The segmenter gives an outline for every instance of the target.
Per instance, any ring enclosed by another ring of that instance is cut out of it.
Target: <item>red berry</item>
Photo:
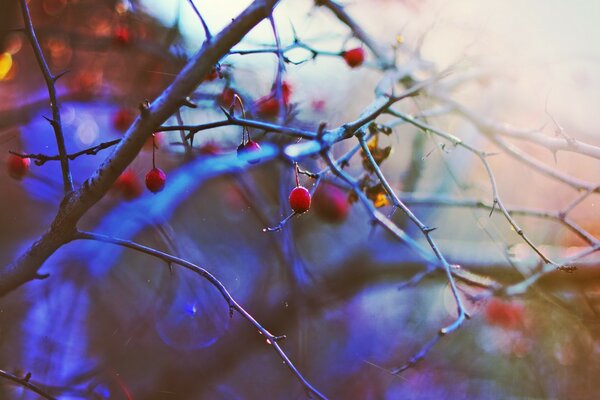
[[[344,221],[347,216],[350,206],[346,192],[337,186],[329,183],[322,183],[317,189],[314,196],[314,208],[317,215],[326,222],[337,223]]]
[[[309,210],[311,203],[311,196],[309,191],[305,187],[299,186],[294,188],[291,192],[289,196],[289,200],[290,206],[295,213],[300,214],[305,212]]]
[[[158,168],[153,168],[146,174],[145,179],[145,183],[147,188],[153,193],[157,193],[163,190],[165,186],[166,180],[166,175],[162,169]]]
[[[256,110],[258,115],[266,117],[276,117],[279,113],[280,103],[276,96],[277,92],[275,86],[268,95],[258,99],[255,103]],[[282,95],[283,105],[286,109],[289,104],[291,93],[291,87],[285,80],[282,84]]]
[[[246,154],[251,154],[257,152],[259,152],[261,149],[260,145],[257,142],[250,140],[248,142],[240,144],[237,149],[237,152],[238,156],[243,156]],[[261,159],[254,159],[252,160],[247,161],[252,164],[258,163]]]
[[[348,65],[353,68],[360,66],[364,62],[365,56],[365,51],[361,48],[356,48],[342,52],[342,56]]]
[[[114,35],[114,39],[115,43],[122,45],[126,45],[130,43],[131,36],[128,28],[124,26],[118,26],[115,30]]]
[[[522,305],[515,303],[505,302],[501,300],[494,298],[487,303],[485,310],[485,317],[491,325],[496,325],[506,329],[516,329],[522,325],[524,318],[524,310]]]
[[[136,174],[130,169],[128,169],[121,174],[114,183],[113,187],[116,191],[120,192],[123,197],[127,200],[132,200],[138,197],[142,194],[142,187],[140,182]]]
[[[125,132],[133,122],[135,119],[135,115],[132,111],[127,108],[120,108],[113,116],[112,122],[113,126],[117,131],[121,132]]]
[[[29,170],[30,164],[30,158],[24,158],[17,156],[13,154],[10,154],[7,161],[7,169],[10,176],[15,179],[20,180],[26,175]]]

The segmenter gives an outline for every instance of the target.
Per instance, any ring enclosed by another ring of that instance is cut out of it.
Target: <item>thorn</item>
[[[318,138],[322,138],[324,134],[327,123],[323,121],[323,122],[320,123],[317,132],[317,136]]]
[[[494,199],[491,210],[490,211],[489,215],[490,219],[495,210],[496,209],[497,201],[498,200]]]
[[[36,273],[34,277],[35,279],[42,280],[46,279],[51,275],[48,273],[42,274]]]
[[[65,70],[59,73],[60,74],[55,75],[52,77],[52,81],[55,82],[69,72],[71,71],[69,70]]]
[[[272,336],[272,340],[275,342],[278,342],[284,339],[286,339],[286,335],[281,335],[277,336]]]
[[[293,43],[299,43],[299,39],[297,33],[297,32],[293,24],[290,19],[290,24],[293,35]]]
[[[502,154],[498,152],[484,152],[482,156],[486,158],[496,156]]]
[[[58,124],[54,120],[49,118],[45,116],[42,116],[43,118],[51,124],[51,126],[56,127]]]
[[[427,226],[423,228],[423,232],[426,234],[428,234],[436,230],[438,228],[436,227],[427,227]]]
[[[219,106],[219,107],[225,115],[226,116],[228,120],[232,120],[233,119],[232,114],[223,107],[221,106]]]
[[[230,319],[232,319],[234,315],[234,311],[235,309],[230,303],[229,308],[229,315]]]
[[[27,373],[23,379],[24,382],[29,382],[31,378],[32,375],[31,372],[27,372]]]
[[[184,106],[195,109],[196,107],[197,109],[197,105],[191,101],[189,97],[185,97],[182,102],[182,106]]]
[[[146,98],[144,101],[139,104],[139,109],[142,117],[145,117],[149,115],[150,109],[150,103]]]

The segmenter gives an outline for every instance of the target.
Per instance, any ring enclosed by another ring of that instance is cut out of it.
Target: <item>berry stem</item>
[[[296,187],[299,187],[299,170],[298,163],[294,163],[295,167],[295,175]]]
[[[240,105],[242,112],[242,117],[245,121],[246,115],[244,106],[243,102],[241,98],[238,94],[234,94],[234,105],[236,100]],[[247,136],[247,140],[250,141],[250,135],[248,129],[246,125],[242,125],[242,143],[240,144],[244,145],[246,143],[245,140],[245,136]]]
[[[152,136],[152,165],[153,169],[156,168],[155,163],[155,151],[157,147],[155,133],[153,133]]]

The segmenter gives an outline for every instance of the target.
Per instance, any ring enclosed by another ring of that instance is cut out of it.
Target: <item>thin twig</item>
[[[212,39],[212,35],[204,19],[198,9],[193,0],[188,0],[189,3],[200,20],[203,27],[205,33],[206,41],[210,41]]]
[[[0,377],[4,378],[17,384],[37,394],[45,399],[50,400],[57,400],[56,398],[45,391],[38,386],[30,382],[31,376],[29,372],[23,379],[17,376],[6,371],[0,370]]]
[[[376,57],[383,69],[392,68],[394,65],[394,60],[387,56],[381,48],[362,28],[346,11],[344,7],[332,0],[315,0],[315,4],[319,6],[323,6],[327,8],[342,22],[348,26],[355,36],[367,46]]]
[[[466,310],[459,295],[455,280],[453,278],[450,265],[434,240],[431,235],[434,229],[423,224],[420,220],[399,198],[395,192],[391,187],[373,156],[363,136],[357,136],[362,150],[389,197],[395,206],[401,209],[408,217],[420,230],[425,237],[432,250],[441,263],[444,269],[454,298],[457,306],[457,318],[452,324],[440,330],[441,334],[451,333],[459,327],[469,315]]]
[[[501,210],[506,219],[513,228],[515,232],[519,235],[540,258],[545,264],[550,264],[559,269],[569,270],[568,266],[562,265],[552,260],[547,256],[532,242],[519,225],[510,214],[500,198],[498,187],[496,183],[495,177],[487,159],[488,155],[472,146],[465,143],[457,137],[416,119],[404,113],[394,110],[390,110],[387,112],[402,119],[419,128],[425,132],[429,132],[441,137],[449,141],[455,146],[459,146],[467,150],[478,157],[484,166],[490,182],[492,189],[493,204]]]
[[[83,155],[94,155],[98,154],[102,150],[107,149],[114,146],[119,143],[122,139],[117,139],[110,141],[101,143],[97,145],[74,153],[68,154],[66,156],[69,160],[73,160]],[[55,155],[51,156],[40,153],[32,154],[34,153],[21,153],[13,151],[8,152],[22,158],[28,158],[33,159],[36,165],[42,165],[49,161],[59,161],[62,157],[59,155]]]
[[[205,279],[213,285],[220,293],[227,303],[230,309],[230,313],[237,312],[253,325],[266,339],[267,344],[271,345],[285,364],[309,393],[313,394],[320,399],[326,399],[326,397],[310,384],[299,371],[286,354],[281,347],[278,342],[286,336],[277,336],[272,334],[266,329],[249,313],[240,305],[234,299],[222,283],[213,275],[209,271],[183,259],[137,243],[112,237],[90,232],[79,231],[75,234],[74,239],[85,240],[93,240],[117,245],[135,250],[160,259],[172,264],[178,265],[191,271]]]
[[[52,119],[48,119],[54,131],[60,160],[64,190],[65,194],[72,192],[74,189],[65,143],[58,100],[56,93],[55,82],[59,76],[53,76],[45,59],[37,38],[34,29],[26,0],[20,0],[21,9],[25,26],[25,32],[32,46],[37,62],[45,80],[50,100],[50,104],[52,112]]]

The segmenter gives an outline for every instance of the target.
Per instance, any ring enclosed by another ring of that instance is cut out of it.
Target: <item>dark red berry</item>
[[[132,200],[138,197],[142,194],[143,189],[140,181],[135,173],[130,169],[128,169],[122,173],[113,184],[113,189],[120,193],[126,200]]]
[[[365,51],[361,48],[353,48],[355,49],[348,50],[343,52],[342,55],[347,65],[353,68],[360,66],[364,62],[365,56]]]
[[[122,45],[126,45],[130,43],[131,37],[130,33],[129,28],[128,28],[124,26],[118,26],[115,30],[114,35],[114,39],[115,43]]]
[[[120,108],[113,116],[112,122],[113,126],[117,131],[121,132],[125,132],[133,122],[135,119],[135,115],[130,109],[126,108]]]
[[[314,209],[317,215],[326,222],[337,223],[344,221],[347,216],[350,206],[346,192],[340,188],[330,183],[324,183],[319,185],[314,196]]]
[[[13,154],[10,154],[7,161],[7,169],[10,176],[15,179],[20,180],[28,173],[30,165],[30,158],[24,158],[17,156]]]
[[[311,196],[309,191],[305,187],[299,186],[294,188],[291,192],[289,196],[289,200],[290,206],[295,213],[300,214],[305,212],[309,210],[311,203]]]
[[[153,168],[146,174],[145,179],[145,183],[147,188],[153,193],[157,193],[163,190],[165,186],[166,180],[166,175],[162,169],[158,168]]]
[[[237,152],[238,156],[242,156],[254,153],[259,152],[261,149],[260,145],[256,142],[252,140],[249,140],[248,142],[240,144],[237,149]],[[261,158],[256,159],[248,160],[249,163],[254,164],[259,162]]]

